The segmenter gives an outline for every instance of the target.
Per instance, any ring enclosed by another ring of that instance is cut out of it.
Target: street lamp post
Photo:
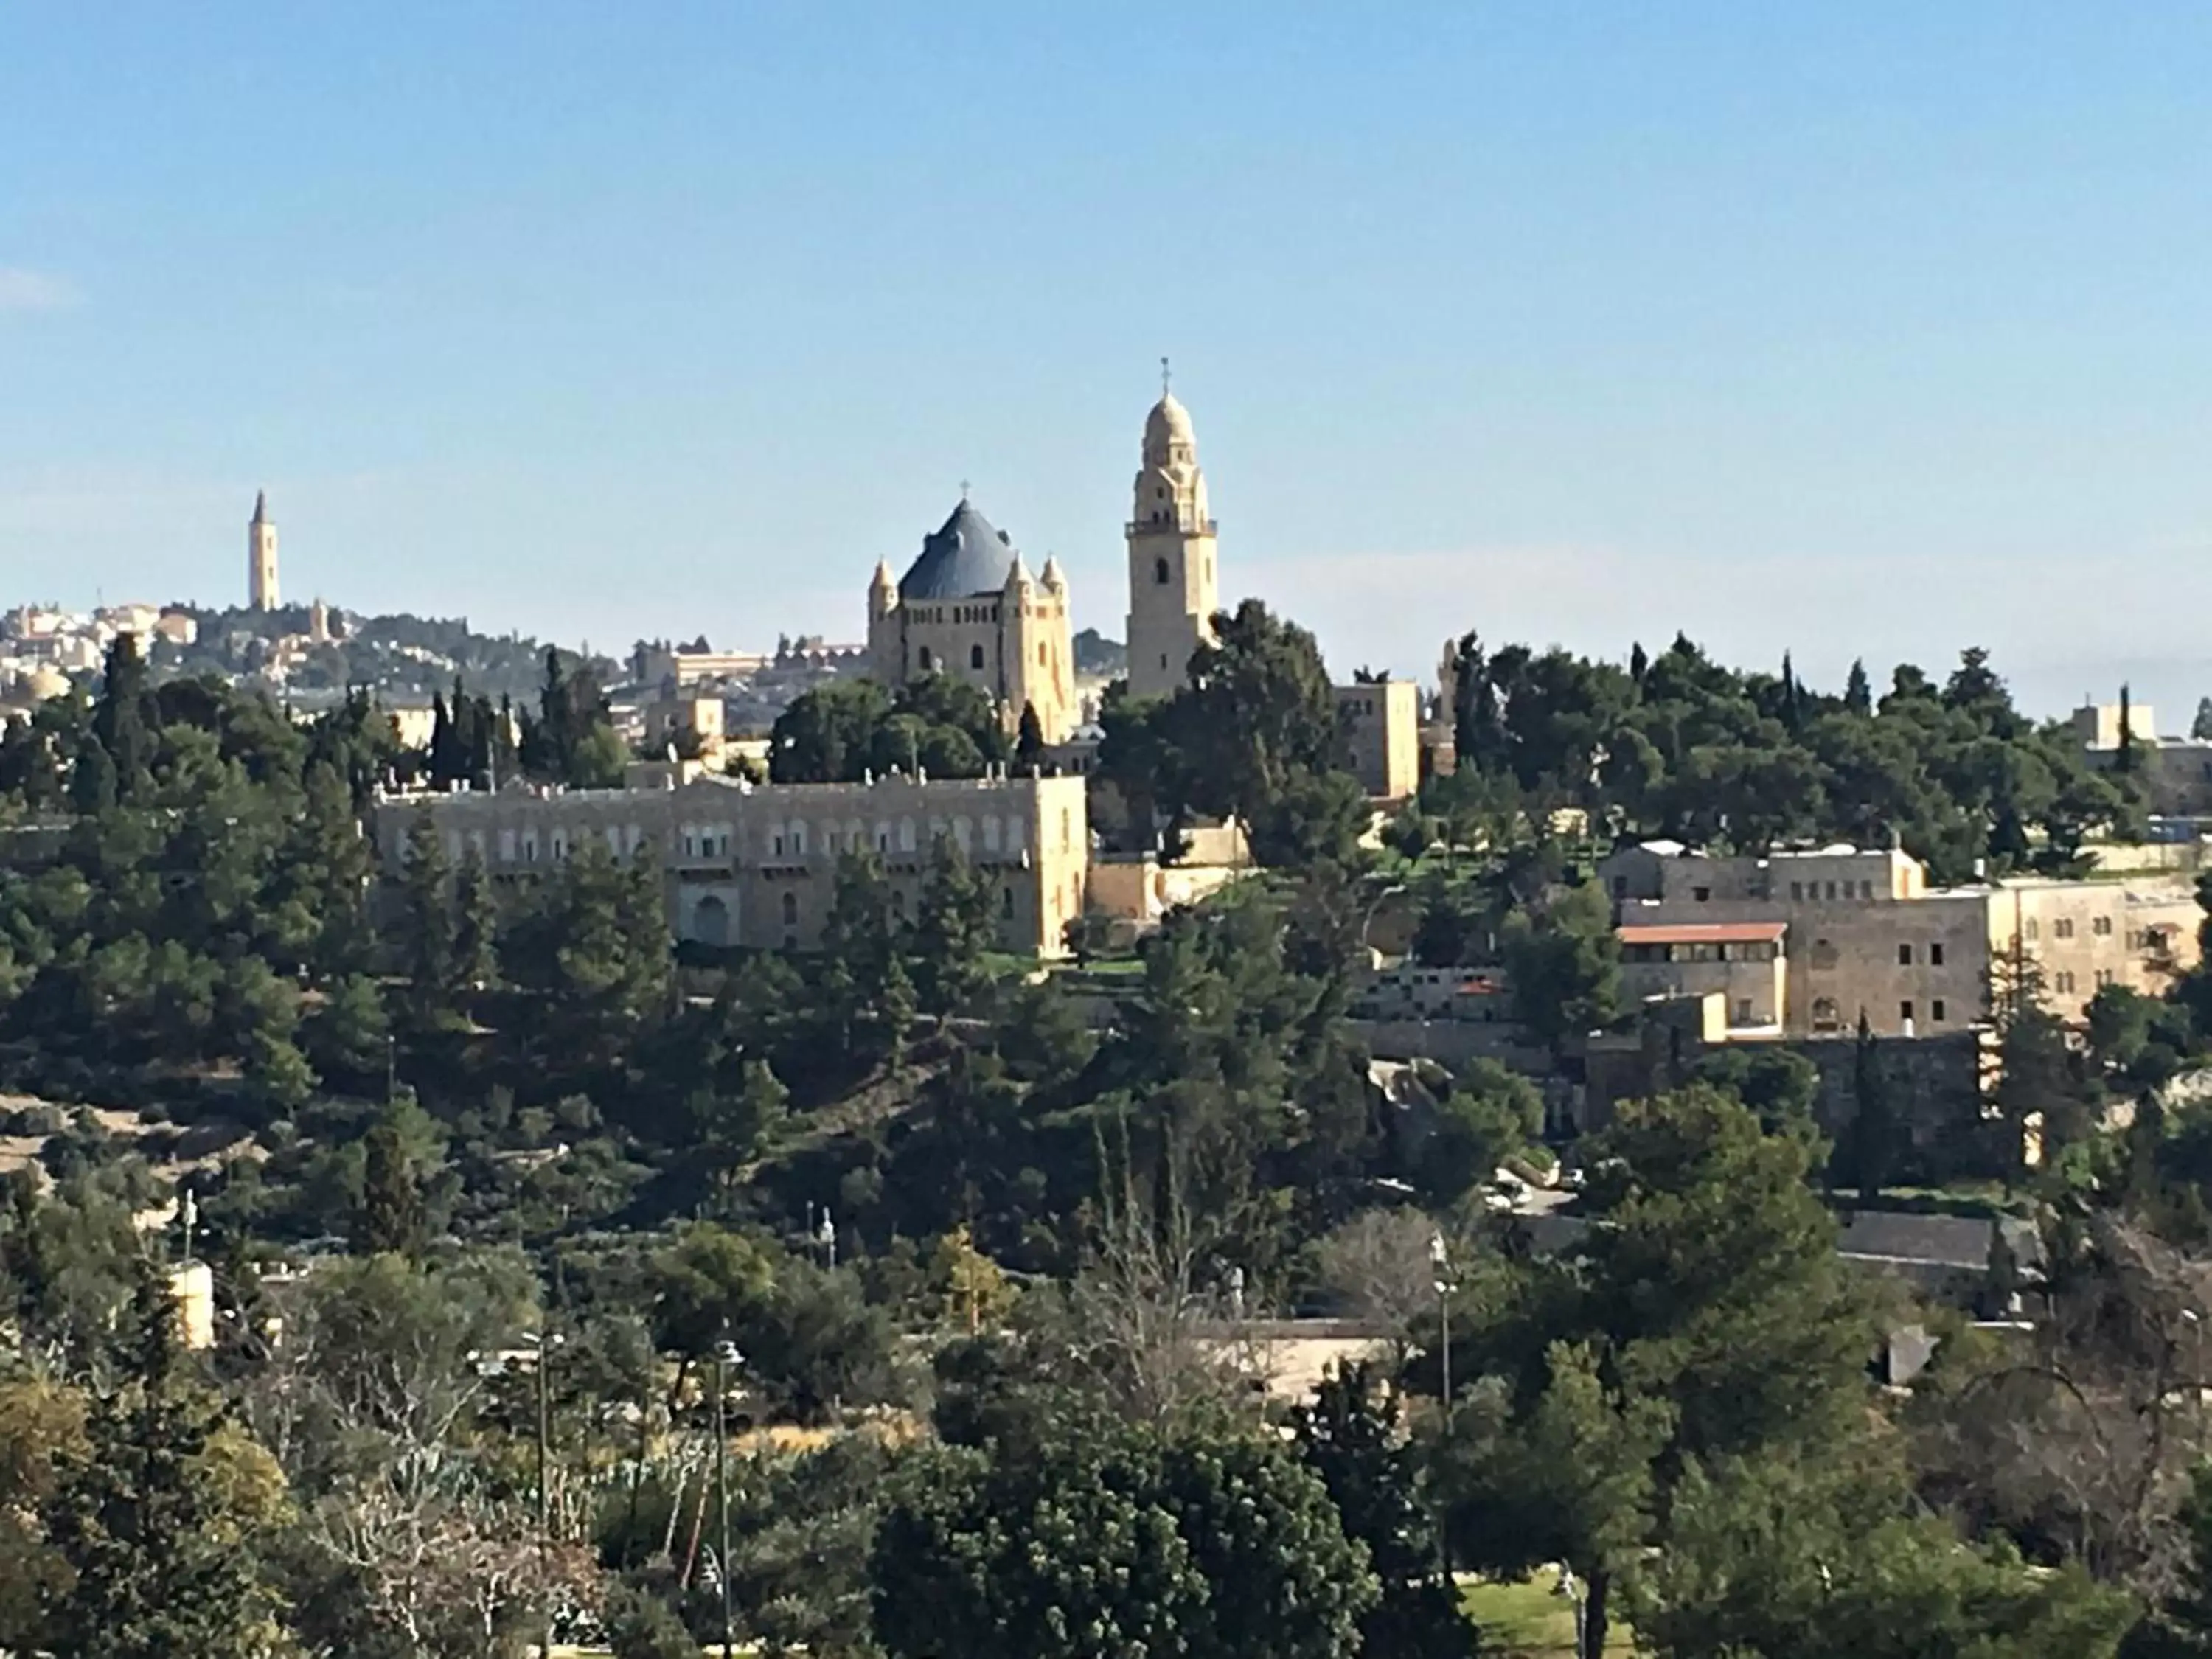
[[[536,1350],[536,1500],[540,1570],[543,1575],[550,1556],[550,1518],[549,1464],[550,1431],[550,1368],[551,1351],[565,1340],[558,1334],[526,1333],[523,1340]],[[549,1604],[540,1648],[542,1659],[550,1659],[553,1612]]]
[[[743,1361],[735,1344],[726,1339],[716,1342],[714,1352],[715,1452],[718,1519],[718,1577],[721,1620],[723,1659],[733,1659],[734,1651],[730,1561],[726,1413],[726,1370]]]
[[[1439,1352],[1441,1376],[1443,1438],[1448,1440],[1453,1417],[1453,1399],[1449,1322],[1449,1260],[1447,1244],[1440,1230],[1432,1233],[1429,1253],[1439,1304],[1440,1328]],[[1447,1514],[1440,1498],[1437,1519],[1438,1561],[1448,1587],[1451,1582]]]

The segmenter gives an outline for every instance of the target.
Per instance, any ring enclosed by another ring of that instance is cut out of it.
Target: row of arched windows
[[[860,819],[813,823],[800,818],[770,824],[764,832],[765,855],[774,860],[872,850],[881,854],[912,854],[922,849],[925,830],[929,842],[948,835],[963,852],[1015,854],[1024,849],[1026,821],[1019,815],[986,815],[977,821],[963,815],[951,818],[932,817],[924,826],[910,817],[875,821],[872,828]]]

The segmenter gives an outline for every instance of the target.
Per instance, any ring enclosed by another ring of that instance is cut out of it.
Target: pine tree
[[[402,1108],[397,1103],[386,1108],[364,1139],[362,1188],[351,1227],[351,1246],[357,1255],[397,1254],[413,1258],[420,1255],[428,1239],[420,1179],[409,1152],[400,1116]]]
[[[2136,767],[2136,747],[2130,686],[2124,682],[2120,689],[2118,744],[2114,759],[2114,772],[2124,775],[2132,772]]]
[[[71,809],[81,816],[94,817],[112,810],[118,802],[118,769],[108,750],[95,734],[87,732],[76,750],[70,770],[69,795]]]
[[[1640,690],[1649,672],[1650,662],[1649,655],[1639,641],[1632,643],[1628,668],[1631,679]]]
[[[1872,698],[1870,684],[1863,660],[1855,659],[1850,671],[1844,693],[1844,702],[1847,711],[1856,715],[1867,716],[1872,714]]]
[[[94,711],[91,731],[114,765],[116,799],[125,803],[140,797],[149,786],[152,753],[151,708],[148,669],[139,653],[136,635],[126,633],[117,635],[106,655],[102,690]]]
[[[1864,1010],[1861,1011],[1857,1029],[1853,1074],[1856,1115],[1851,1132],[1856,1184],[1863,1202],[1875,1203],[1889,1173],[1897,1124],[1888,1080],[1883,1070],[1877,1043]]]
[[[82,1448],[65,1454],[58,1486],[43,1515],[48,1538],[72,1571],[69,1583],[49,1601],[44,1646],[58,1654],[99,1655],[104,1659],[258,1659],[275,1649],[275,1599],[255,1570],[253,1553],[241,1547],[244,1524],[234,1488],[205,1457],[221,1424],[220,1407],[187,1376],[167,1285],[149,1264],[140,1271],[125,1346],[131,1376],[118,1391],[94,1402]]]
[[[493,988],[498,981],[498,913],[491,881],[482,860],[471,851],[463,862],[455,882],[454,908],[457,914],[453,935],[452,994],[458,1004],[471,993]]]
[[[1033,703],[1025,702],[1021,714],[1015,754],[1016,763],[1022,771],[1031,775],[1036,775],[1043,761],[1045,746],[1041,721]]]
[[[434,822],[425,811],[408,830],[404,844],[404,885],[405,922],[404,966],[409,985],[410,1006],[417,1022],[427,1027],[443,1022],[451,1006],[451,989],[456,981],[454,927],[449,893],[450,868]]]
[[[920,902],[914,938],[915,979],[921,1010],[937,1016],[953,1012],[969,1004],[989,981],[985,957],[994,940],[991,890],[955,842],[941,836],[933,847],[930,870]]]

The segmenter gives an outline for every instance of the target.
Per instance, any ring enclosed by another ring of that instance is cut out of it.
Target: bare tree
[[[1390,1339],[1401,1369],[1412,1345],[1414,1328],[1437,1310],[1436,1274],[1430,1255],[1437,1225],[1428,1216],[1413,1207],[1364,1211],[1326,1236],[1315,1248],[1315,1264],[1321,1285],[1344,1316],[1376,1327]]]
[[[2154,1597],[2175,1587],[2185,1544],[2175,1516],[2192,1470],[2207,1451],[2205,1323],[2212,1310],[2212,1267],[2130,1226],[2102,1218],[2093,1223],[2081,1249],[2058,1269],[2048,1318],[2008,1352],[1917,1405],[1913,1418],[1924,1492],[1944,1505],[2049,1543],[2102,1579]]]

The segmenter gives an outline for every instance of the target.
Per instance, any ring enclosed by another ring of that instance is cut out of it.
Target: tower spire
[[[1164,355],[1160,357],[1162,395],[1164,399],[1170,394],[1171,379],[1171,370],[1170,358]]]

